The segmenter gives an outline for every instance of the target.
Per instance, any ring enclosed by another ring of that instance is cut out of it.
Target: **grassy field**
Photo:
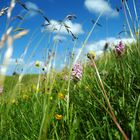
[[[100,84],[99,79],[94,67],[92,66],[92,62],[90,62],[83,64],[83,75],[81,81],[76,81],[68,79],[64,79],[65,74],[70,75],[71,70],[65,68],[62,72],[57,72],[53,71],[50,75],[25,75],[22,82],[18,83],[18,75],[6,77],[3,94],[0,98],[0,140],[6,140],[12,139],[15,140],[22,139],[33,140],[38,139],[42,140],[49,139],[84,139],[82,140],[89,139],[122,139],[122,136],[109,114],[110,110],[103,94],[102,88]],[[104,86],[105,91],[107,95],[116,117],[120,125],[126,134],[130,139],[137,140],[140,138],[140,111],[139,107],[140,97],[140,59],[140,49],[134,44],[126,46],[124,54],[122,56],[118,56],[112,51],[109,53],[105,53],[96,61],[96,65]],[[40,76],[39,87],[37,90],[38,78]],[[69,98],[67,97],[69,92]]]
[[[128,0],[120,0],[121,5],[120,9],[116,8],[117,12],[122,12],[127,28],[119,33],[126,33],[128,38],[134,41],[130,43],[126,42],[121,39],[121,34],[116,37],[117,45],[114,41],[112,44],[107,41],[102,51],[103,53],[99,56],[92,51],[83,55],[83,52],[96,26],[101,27],[103,26],[97,22],[103,15],[102,11],[98,16],[96,20],[92,20],[92,27],[86,35],[81,44],[80,48],[76,48],[78,37],[72,32],[70,27],[66,24],[77,17],[74,15],[68,15],[62,20],[57,20],[59,29],[55,29],[52,24],[41,9],[28,9],[25,4],[20,1],[11,0],[11,4],[7,7],[5,7],[0,10],[0,17],[6,15],[7,20],[5,30],[1,36],[0,43],[0,61],[2,62],[0,65],[0,140],[123,140],[140,140],[140,29],[136,1],[133,0],[131,4],[133,11],[129,9]],[[34,14],[29,12],[36,12],[45,20],[43,26],[51,26],[53,27],[44,33],[41,31],[41,38],[37,38],[37,33],[40,29],[40,25],[33,31],[25,49],[19,58],[16,59],[15,66],[15,70],[12,76],[7,76],[6,73],[10,68],[8,67],[13,53],[17,49],[13,49],[14,41],[27,35],[29,30],[20,27],[23,23],[27,15],[27,22],[28,20],[28,14]],[[27,74],[28,65],[21,69],[21,71],[16,71],[23,63],[18,68],[18,61],[23,61],[31,43],[34,47],[30,55],[26,64],[32,63],[32,59],[37,52],[38,48],[45,36],[46,32],[49,34],[46,43],[48,48],[45,47],[44,54],[46,50],[45,59],[45,63],[44,67],[41,66],[41,62],[37,60],[33,63],[33,67],[38,70],[38,74]],[[73,42],[71,48],[64,48],[64,54],[68,60],[63,69],[59,71],[54,68],[57,58],[55,54],[59,52],[57,47],[59,46],[60,40],[54,40],[51,45],[50,41],[52,36],[52,34],[59,35],[61,28],[65,30]],[[11,14],[15,6],[17,4],[24,9],[25,14],[23,17],[19,15],[12,17]],[[20,20],[11,24],[10,22],[16,19]],[[34,38],[36,41],[36,37],[38,42],[34,45]],[[79,49],[77,54],[73,51]],[[106,0],[102,2],[106,4]]]

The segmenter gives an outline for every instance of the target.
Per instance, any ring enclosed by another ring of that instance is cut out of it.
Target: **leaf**
[[[71,36],[72,34],[73,39],[79,39],[73,34],[70,30]]]
[[[27,35],[29,31],[28,30],[24,30],[18,33],[19,34],[14,35],[14,39],[18,39],[26,35],[26,33]]]
[[[5,7],[7,8],[2,8],[0,12],[0,16],[2,16],[6,13],[9,8],[10,7]]]
[[[16,28],[14,31],[14,32],[26,30],[23,28]]]
[[[101,24],[97,22],[97,25],[101,27],[103,26]],[[91,22],[94,24],[95,24],[95,22],[92,18]]]
[[[67,32],[69,33],[70,32],[69,29],[66,28]]]
[[[73,15],[68,15],[67,14],[66,19],[72,20],[77,18],[76,15],[72,14]]]
[[[29,11],[29,10],[26,5],[19,0],[16,0],[17,3],[22,6],[25,10]]]
[[[45,16],[42,17],[45,19],[50,25],[50,23],[49,19]]]
[[[71,28],[65,23],[63,23],[66,28]]]
[[[44,26],[49,26],[51,24],[47,23],[48,24],[45,23],[41,25]]]
[[[21,20],[23,20],[23,17],[19,15],[18,15],[15,17]]]
[[[129,31],[123,31],[125,30],[121,31],[117,34],[119,35],[123,33],[129,33]]]

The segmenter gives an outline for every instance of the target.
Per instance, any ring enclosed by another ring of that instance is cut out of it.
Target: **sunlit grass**
[[[0,140],[7,140],[11,139],[16,140],[22,139],[33,140],[60,139],[64,140],[71,139],[69,140],[101,139],[118,140],[122,139],[129,140],[127,139],[138,140],[140,136],[140,113],[139,109],[140,99],[140,63],[139,28],[133,24],[130,10],[125,0],[122,4],[124,11],[128,27],[131,38],[135,38],[133,43],[129,44],[119,43],[115,48],[112,44],[111,50],[104,50],[104,53],[98,57],[95,52],[90,52],[85,56],[81,56],[84,49],[99,20],[103,14],[101,13],[89,31],[82,44],[80,50],[76,56],[72,56],[77,44],[77,38],[65,24],[66,18],[74,18],[73,15],[66,16],[61,23],[60,30],[64,25],[74,41],[72,49],[72,55],[69,56],[69,63],[65,63],[65,67],[60,71],[55,70],[57,49],[59,45],[59,41],[55,39],[50,46],[51,50],[45,58],[46,66],[42,69],[40,60],[36,60],[33,67],[38,70],[38,74],[26,74],[27,68],[26,66],[21,73],[15,73],[11,76],[5,76],[5,75],[12,52],[12,47],[14,40],[21,38],[28,33],[28,30],[20,29],[15,28],[20,32],[11,35],[12,28],[9,28],[9,20],[12,10],[15,7],[10,6],[9,14],[6,29],[6,33],[4,33],[3,38],[0,43],[0,49],[7,42],[7,48],[3,62],[4,70],[1,70],[0,83]],[[29,64],[38,47],[46,35],[46,31],[39,39],[26,63]],[[32,41],[29,40],[21,58],[23,59],[29,46]],[[135,16],[137,23],[137,12],[135,2],[133,1]],[[31,40],[32,40],[38,29],[38,28],[32,33]],[[81,57],[86,57],[84,62]],[[50,38],[49,38],[46,43],[49,44]],[[27,10],[25,5],[21,5]],[[22,21],[18,23],[18,25],[22,24]],[[12,0],[11,5],[15,2]],[[44,16],[43,12],[40,16]],[[130,20],[129,22],[128,16],[130,16]],[[59,30],[57,34],[59,35]],[[49,23],[48,18],[47,21]]]

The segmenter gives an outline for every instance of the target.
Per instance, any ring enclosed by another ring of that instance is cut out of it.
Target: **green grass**
[[[105,99],[102,93],[102,89],[99,82],[95,69],[89,63],[83,64],[84,70],[82,80],[76,83],[68,79],[66,82],[63,78],[65,73],[69,76],[70,70],[64,69],[61,73],[53,72],[49,75],[41,75],[40,85],[38,90],[36,89],[39,75],[25,75],[21,83],[18,83],[18,76],[5,77],[4,92],[0,97],[0,140],[44,140],[48,139],[67,140],[67,139],[74,140],[96,139],[97,140],[101,139],[112,140],[118,140],[122,139],[122,135],[111,118],[108,113],[109,109]],[[139,48],[134,44],[127,46],[122,57],[117,57],[113,51],[103,54],[101,58],[96,61],[96,64],[102,80],[105,90],[117,119],[120,125],[128,137],[129,139],[138,140],[140,137],[140,108],[139,104],[140,96],[140,61]],[[66,99],[62,99],[58,98],[58,93],[63,93],[66,98],[69,91],[69,105]],[[63,116],[61,120],[57,120],[55,117],[56,113]],[[42,79],[46,76],[46,80]]]

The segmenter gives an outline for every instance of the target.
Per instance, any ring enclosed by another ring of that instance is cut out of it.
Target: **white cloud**
[[[54,20],[50,20],[50,22],[51,24],[47,26],[46,26],[45,30],[52,32],[53,30],[56,34],[57,33],[64,35],[67,35],[68,33],[64,26],[61,26],[61,25],[58,21]],[[65,24],[69,27],[71,28],[69,28],[72,32],[72,33],[76,35],[83,34],[84,32],[81,24],[77,23],[73,23],[73,22],[68,20],[64,22],[66,23]]]
[[[83,49],[81,54],[78,59],[78,60],[85,57],[82,56],[86,54],[90,51],[94,51],[95,52],[97,56],[99,56],[103,53],[103,49],[106,43],[110,44],[109,45],[110,50],[111,49],[121,41],[126,44],[131,44],[131,43],[136,41],[131,38],[125,38],[119,39],[112,37],[109,38],[100,40],[99,41],[90,43],[86,45],[84,49]],[[78,52],[79,54],[80,48],[77,48],[75,51],[77,57]]]
[[[111,48],[115,45],[116,45],[121,41],[126,44],[128,44],[126,43],[130,44],[135,41],[131,38],[125,38],[119,39],[111,37],[103,40],[100,40],[94,43],[88,44],[86,45],[85,50],[87,52],[91,51],[95,51],[97,55],[100,55],[103,51],[104,45],[107,43],[109,43],[109,48]]]
[[[11,58],[9,62],[9,65],[14,65],[18,64],[23,65],[24,64],[24,60],[20,58],[16,59],[17,58]]]
[[[85,47],[86,52],[93,51],[95,51],[97,55],[102,53],[100,52],[103,51],[104,45],[107,43],[109,43],[109,47],[111,48],[115,45],[116,45],[121,41],[126,44],[126,43],[130,44],[135,41],[131,38],[125,38],[119,39],[111,37],[103,40],[100,40],[94,43],[87,44]]]
[[[103,13],[103,15],[110,17],[114,17],[118,16],[118,12],[116,10],[112,9],[111,5],[105,0],[85,0],[85,6],[90,12],[98,14]]]
[[[59,35],[55,35],[53,38],[53,40],[59,40],[63,41],[67,39],[65,36]]]
[[[38,13],[35,11],[39,9],[37,5],[36,4],[29,1],[27,1],[26,4],[27,8],[30,10],[29,15],[30,16],[32,17],[36,15]]]

